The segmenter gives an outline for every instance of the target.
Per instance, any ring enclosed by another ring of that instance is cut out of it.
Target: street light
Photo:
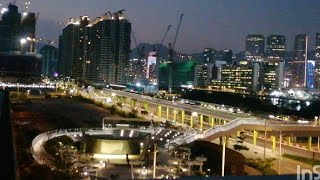
[[[315,121],[315,126],[319,125],[320,124],[320,120],[318,116],[316,116],[314,117]],[[320,144],[320,137],[318,136],[317,148],[319,152]]]
[[[17,94],[19,94],[19,83],[17,83]]]
[[[20,51],[22,54],[23,50],[23,46],[27,43],[27,39],[23,38],[21,39],[20,40],[20,47],[21,45],[20,49],[21,47]]]
[[[198,117],[198,113],[196,112],[192,112],[191,117],[192,115],[190,125],[192,129],[194,123],[193,122],[197,119],[192,119]]]
[[[198,113],[196,112],[192,112],[192,116],[196,117],[197,115],[198,117]]]
[[[221,171],[222,177],[224,177],[225,171],[225,156],[226,142],[226,136],[223,136],[222,139],[223,150],[222,155],[222,173]]]

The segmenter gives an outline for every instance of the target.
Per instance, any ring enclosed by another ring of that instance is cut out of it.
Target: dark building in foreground
[[[35,42],[36,22],[37,16],[35,13],[27,12],[19,13],[17,5],[9,4],[7,8],[3,8],[1,11],[2,16],[2,20],[0,22],[0,52],[14,52],[18,51],[27,52],[35,52]]]
[[[21,15],[18,11],[18,7],[14,5],[10,4],[9,4],[8,8],[3,8],[2,11],[2,21],[0,21],[0,52],[4,52],[17,51],[19,50],[20,40],[20,35],[21,19]]]
[[[33,78],[36,78],[41,77],[42,69],[42,58],[41,56],[33,55],[22,55],[11,53],[0,53],[0,78],[2,82],[4,82],[8,81],[13,82],[17,81],[18,82],[24,80],[22,81],[27,81]]]

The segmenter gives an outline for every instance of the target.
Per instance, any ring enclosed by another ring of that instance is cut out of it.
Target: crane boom
[[[173,25],[169,25],[167,28],[166,32],[165,33],[165,34],[162,39],[159,47],[156,51],[159,52],[160,52],[160,51],[165,40],[168,34],[168,33],[170,30],[172,26]]]
[[[181,24],[184,14],[181,14],[180,17],[176,31],[174,38],[174,39],[173,43],[169,43],[169,62],[168,60],[169,66],[169,72],[168,87],[168,91],[170,95],[172,91],[172,78],[173,68],[172,64],[174,61],[174,50],[175,46],[179,33],[181,25]]]
[[[138,44],[137,40],[133,31],[131,31],[133,39],[137,49],[139,56],[140,59],[142,56],[142,52],[141,52],[139,47]]]
[[[174,49],[176,43],[180,30],[181,24],[184,14],[181,14],[180,17],[178,25],[176,31],[174,39],[172,46],[172,49]]]

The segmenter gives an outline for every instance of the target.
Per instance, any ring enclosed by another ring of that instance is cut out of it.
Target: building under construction
[[[60,74],[79,80],[79,82],[87,82],[95,84],[104,84],[109,83],[122,84],[126,83],[127,70],[129,62],[129,56],[131,40],[131,23],[124,17],[123,10],[113,13],[109,12],[100,17],[91,20],[87,17],[83,16],[78,19],[71,19],[70,21],[65,27],[59,41],[60,50],[59,67]]]
[[[7,7],[1,9],[1,16],[2,18],[0,22],[0,52],[14,52],[18,51],[27,52],[35,52],[34,46],[36,39],[35,41],[36,22],[38,14],[37,15],[34,13],[25,11],[21,13],[18,11],[18,7],[14,4],[10,3]]]

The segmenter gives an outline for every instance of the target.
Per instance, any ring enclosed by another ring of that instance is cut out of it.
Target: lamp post
[[[23,51],[24,47],[24,46],[27,42],[27,39],[23,38],[21,39],[20,40],[20,53],[21,53],[25,52]]]
[[[196,112],[192,112],[191,117],[192,115],[190,123],[190,127],[192,128],[195,120],[196,118],[197,116],[198,118],[198,113]]]
[[[156,177],[156,161],[157,149],[157,145],[155,142],[154,146],[154,150],[153,161],[153,179],[157,178]]]
[[[223,136],[222,139],[223,148],[222,157],[222,171],[221,174],[223,178],[225,173],[225,171],[224,173],[225,169],[225,156],[226,142],[226,136]]]
[[[19,94],[19,83],[17,83],[17,94]]]
[[[267,120],[265,120],[264,131],[265,131],[264,134],[264,159],[266,159],[266,145],[267,133],[266,128]]]
[[[281,174],[280,171],[280,166],[281,168],[280,161],[281,163],[281,158],[282,144],[281,146],[282,142],[282,131],[280,128],[279,142],[279,156],[278,154],[279,158],[278,156],[279,160],[278,165],[278,170],[279,176]]]

